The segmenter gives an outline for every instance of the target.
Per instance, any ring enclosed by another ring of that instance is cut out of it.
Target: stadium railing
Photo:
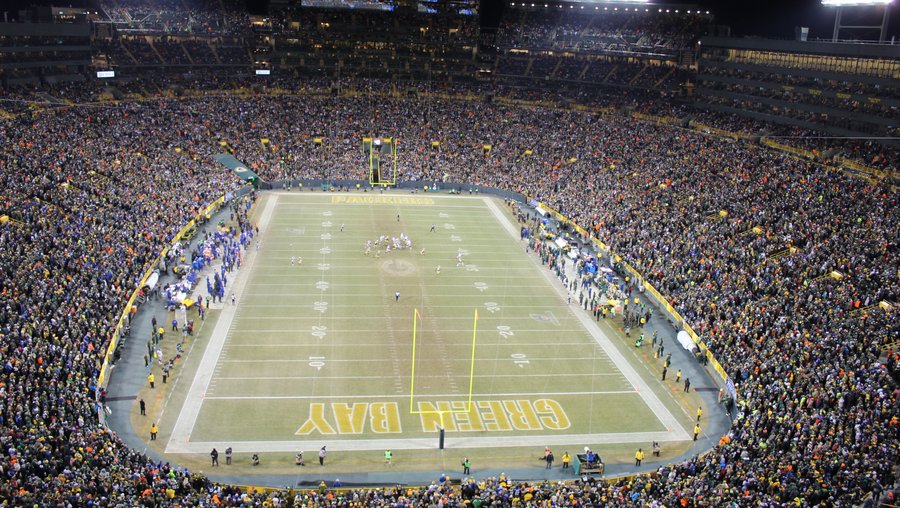
[[[760,141],[765,145],[774,149],[790,153],[797,156],[811,160],[816,160],[817,155],[811,151],[779,143],[771,139],[763,137]]]

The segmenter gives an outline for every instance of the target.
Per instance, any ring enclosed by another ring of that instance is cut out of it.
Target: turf
[[[281,193],[237,303],[236,314],[190,435],[191,442],[280,441],[337,441],[432,438],[442,423],[449,437],[464,436],[472,446],[498,446],[503,438],[513,447],[537,436],[595,435],[666,431],[663,424],[575,314],[578,306],[568,304],[559,292],[561,286],[509,230],[516,223],[501,200],[492,208],[481,198],[416,195]],[[408,234],[413,248],[365,256],[366,240]],[[495,212],[501,208],[507,228]],[[465,266],[456,266],[460,251]]]

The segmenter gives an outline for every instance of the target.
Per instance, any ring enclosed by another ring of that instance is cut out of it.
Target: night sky
[[[810,28],[810,37],[831,38],[835,17],[835,9],[822,6],[820,0],[732,0],[728,1],[700,0],[696,3],[716,14],[716,23],[730,26],[734,36],[765,36],[779,38],[794,38],[794,26],[806,26]],[[867,7],[863,12],[868,12],[868,17],[851,24],[868,25],[881,25],[881,13]],[[900,9],[895,6],[892,11],[888,29],[889,34],[900,36]],[[844,10],[844,24],[852,20],[850,11]]]

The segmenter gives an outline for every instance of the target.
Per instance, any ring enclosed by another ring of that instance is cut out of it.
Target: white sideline
[[[172,453],[178,443],[187,443],[189,440],[211,381],[220,356],[223,349],[236,312],[236,307],[232,305],[224,305],[199,365],[180,412],[168,440],[165,453]],[[249,273],[253,268],[255,254],[247,257],[244,265],[234,278],[233,292],[240,299]],[[269,198],[258,224],[261,236],[267,229],[277,201],[277,193]]]
[[[320,395],[291,395],[269,396],[254,395],[246,396],[211,396],[206,400],[306,400],[311,399],[324,401],[328,400],[365,399],[408,399],[408,394],[354,394],[342,395],[338,394]],[[499,393],[473,393],[472,397],[484,398],[499,397],[521,397],[555,395],[565,396],[612,395],[630,394],[637,393],[633,390],[611,390],[606,391],[566,392],[521,392]],[[468,396],[460,393],[446,393],[444,394],[427,394],[428,399],[439,398],[459,398]]]
[[[685,440],[690,438],[688,433],[660,400],[607,336],[595,323],[586,312],[581,312],[580,308],[572,313],[582,324],[604,351],[609,359],[613,362],[639,394],[642,399],[662,424],[672,433],[667,437]],[[485,197],[484,202],[507,232],[518,240],[519,233],[493,201]],[[557,280],[553,279],[549,271],[545,269],[540,270],[550,282],[552,286],[563,299],[567,296]]]

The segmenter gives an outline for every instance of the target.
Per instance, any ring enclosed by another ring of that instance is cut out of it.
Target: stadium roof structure
[[[596,0],[532,1],[514,1],[509,3],[510,7],[555,9],[565,8],[590,12],[602,10],[617,10],[621,8],[625,11],[633,8],[636,13],[642,10],[661,13],[712,14],[708,9],[703,9],[695,4],[675,4],[654,2],[650,0]]]
[[[841,40],[841,31],[847,31],[857,34],[878,31],[878,42],[885,42],[891,5],[894,0],[822,0],[822,6],[836,8],[835,20],[832,38],[833,43]],[[865,13],[873,8],[882,8],[881,22],[877,25],[867,24],[844,24],[844,9],[851,9],[853,14],[864,14],[857,19],[872,19],[871,12]],[[868,13],[870,17],[863,17]]]

